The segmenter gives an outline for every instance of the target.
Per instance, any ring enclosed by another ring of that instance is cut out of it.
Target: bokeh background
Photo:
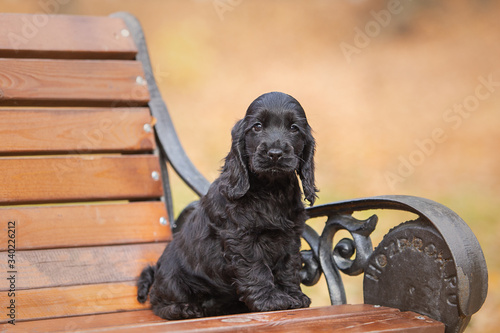
[[[230,131],[235,122],[242,117],[251,101],[261,94],[270,91],[283,91],[297,98],[305,109],[317,141],[317,184],[321,191],[318,204],[338,200],[384,194],[404,194],[420,196],[441,202],[457,212],[471,227],[483,247],[489,270],[489,294],[484,306],[473,318],[468,332],[497,332],[500,315],[500,227],[496,210],[500,205],[500,63],[500,4],[492,0],[334,0],[142,0],[0,0],[0,12],[13,12],[91,15],[106,15],[118,11],[129,11],[138,17],[144,28],[156,77],[183,144],[194,163],[209,180],[215,179],[230,144]],[[177,213],[196,196],[174,177],[174,204]],[[381,213],[380,230],[373,235],[375,244],[388,229],[407,217]],[[349,303],[362,302],[361,278],[345,279]],[[318,287],[307,288],[315,306],[329,304],[323,280]]]

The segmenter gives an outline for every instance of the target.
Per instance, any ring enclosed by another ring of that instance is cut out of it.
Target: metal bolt
[[[376,308],[380,308],[382,306],[380,305],[372,305]]]
[[[152,132],[152,128],[151,124],[147,123],[145,124],[144,124],[143,128],[145,132],[150,133]]]
[[[139,76],[137,76],[136,79],[136,83],[140,85],[146,85],[146,81],[143,77]]]
[[[122,29],[121,31],[121,35],[124,37],[129,37],[130,35],[130,34],[129,30],[126,29]]]
[[[167,219],[165,217],[161,217],[159,221],[161,225],[166,226],[167,224]]]
[[[423,320],[425,320],[425,317],[421,316],[417,316],[416,319]]]
[[[158,181],[160,178],[160,176],[158,172],[157,171],[153,171],[151,175],[151,178],[152,176],[153,180]]]

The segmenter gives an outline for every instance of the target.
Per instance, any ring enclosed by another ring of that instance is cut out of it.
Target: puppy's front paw
[[[169,304],[161,304],[153,305],[153,310],[156,315],[164,319],[173,320],[196,318],[203,317],[203,312],[201,308],[197,304],[187,303],[171,303]]]
[[[297,292],[299,293],[289,295],[293,298],[294,302],[292,309],[293,308],[306,308],[310,306],[311,302],[310,298],[301,292]]]
[[[271,311],[284,310],[294,308],[297,301],[289,295],[283,292],[279,291],[272,291],[264,294],[256,298],[247,300],[246,305],[253,311],[257,311],[261,312],[266,311]]]

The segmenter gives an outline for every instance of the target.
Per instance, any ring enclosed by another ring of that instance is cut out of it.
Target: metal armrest
[[[309,273],[303,272],[303,278],[324,273],[328,284],[332,304],[341,304],[347,302],[339,271],[352,275],[364,274],[364,293],[365,303],[396,307],[402,310],[411,310],[428,316],[446,324],[448,332],[459,332],[464,330],[471,316],[480,309],[486,297],[488,285],[487,267],[481,247],[468,225],[455,213],[448,208],[431,200],[410,196],[378,196],[334,203],[308,208],[308,213],[311,218],[324,216],[328,218],[321,236],[308,227],[304,233],[304,239],[310,244],[313,256],[306,252],[304,260],[305,269],[309,267]],[[388,209],[412,212],[419,217],[413,221],[406,222],[389,231],[374,251],[369,236],[374,229],[378,219],[376,214],[364,221],[357,220],[350,215],[354,212],[375,209]],[[353,239],[343,239],[333,248],[333,238],[336,232],[342,229],[349,230]],[[317,265],[320,273],[311,271],[310,265]]]

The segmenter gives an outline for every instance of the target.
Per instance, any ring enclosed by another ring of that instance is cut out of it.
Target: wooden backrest
[[[157,260],[171,236],[164,200],[165,190],[162,181],[165,165],[160,160],[154,130],[154,120],[148,107],[149,93],[141,63],[135,60],[137,50],[124,22],[120,18],[36,15],[0,14],[0,54],[0,227],[1,271],[15,278],[0,283],[0,304],[16,303],[16,320],[103,313],[145,308],[135,300],[135,280],[144,266]],[[10,319],[2,315],[0,323]]]

